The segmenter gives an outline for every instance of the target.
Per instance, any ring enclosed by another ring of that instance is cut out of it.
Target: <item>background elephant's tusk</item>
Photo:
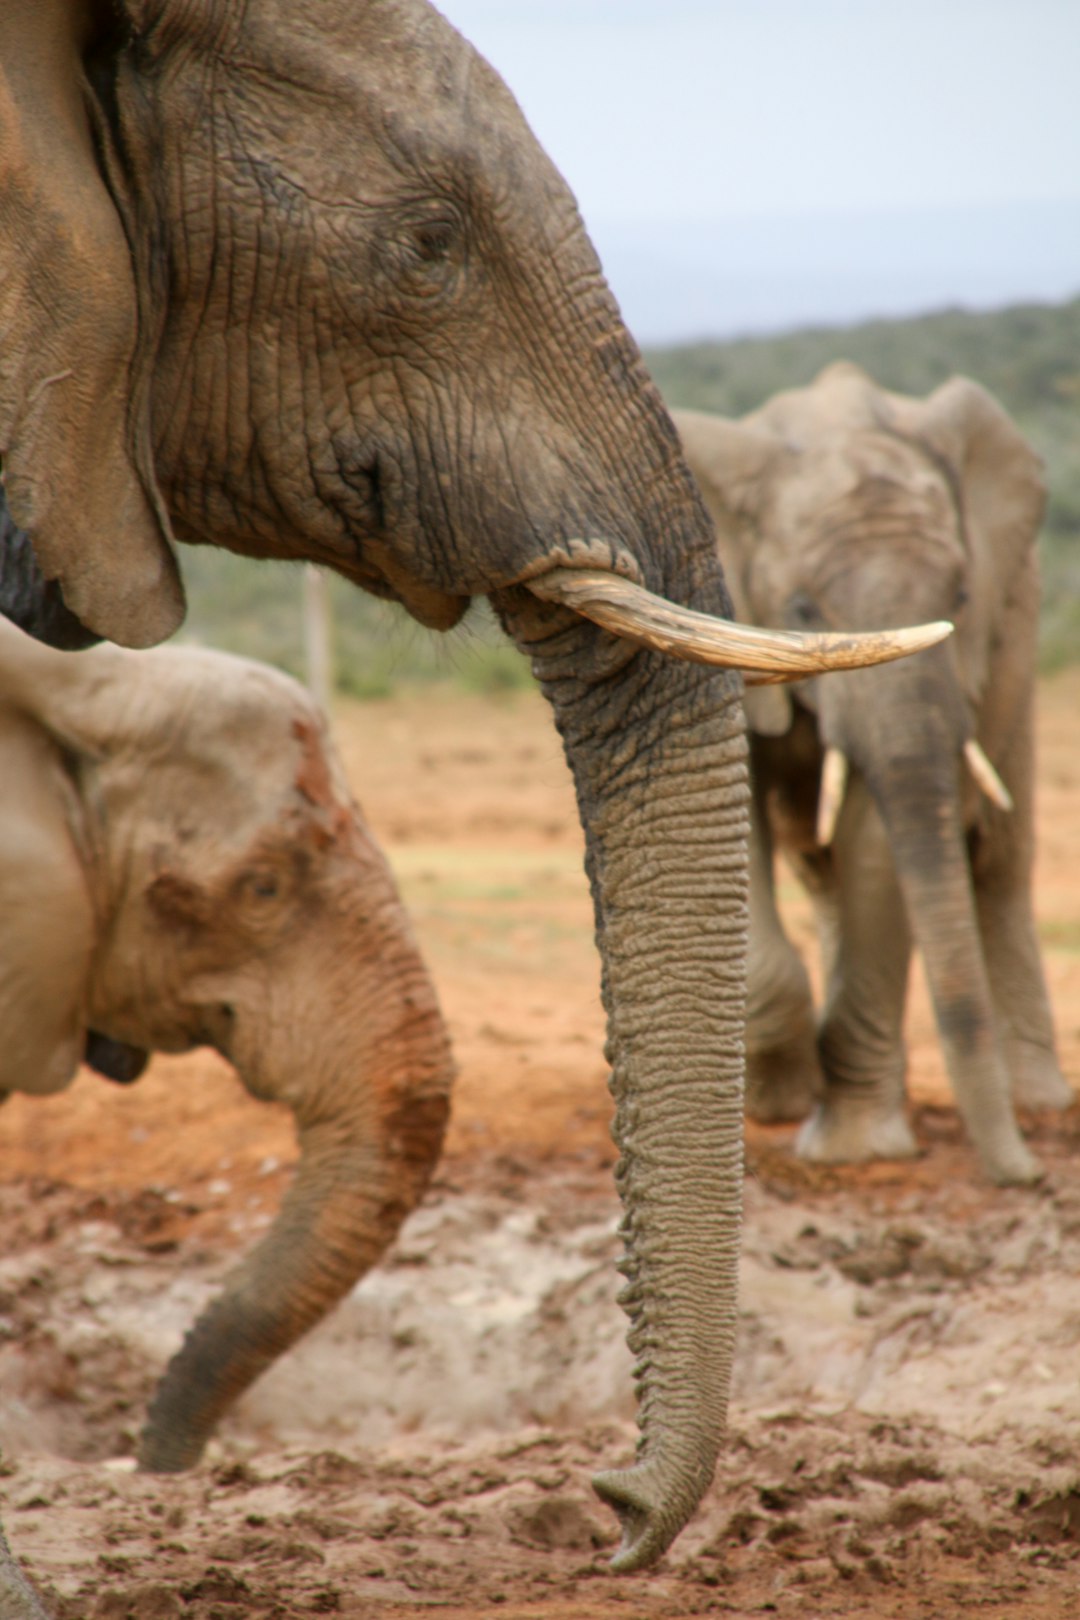
[[[826,751],[823,764],[816,827],[817,843],[823,847],[828,847],[832,842],[843,801],[848,772],[848,762],[842,751],[831,745]]]
[[[1005,812],[1013,812],[1014,804],[1012,796],[982,748],[974,739],[970,739],[964,744],[963,753],[971,773],[980,789],[992,803]]]
[[[602,570],[555,568],[526,581],[528,589],[542,599],[559,602],[619,636],[680,659],[744,670],[749,684],[794,680],[834,670],[851,669],[890,661],[931,647],[951,633],[954,626],[945,620],[921,626],[861,633],[802,633],[762,629],[709,616],[671,603],[629,580]]]

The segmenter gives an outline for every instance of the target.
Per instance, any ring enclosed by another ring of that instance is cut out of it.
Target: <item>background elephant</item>
[[[911,1154],[916,1146],[904,1112],[902,1020],[912,933],[923,956],[948,1069],[962,1113],[988,1173],[999,1182],[1031,1180],[1037,1169],[1016,1128],[1010,1095],[1023,1104],[1062,1106],[1074,1095],[1059,1071],[1031,904],[1033,841],[1033,710],[1039,589],[1035,545],[1044,499],[1039,460],[997,403],[975,383],[955,377],[922,401],[887,393],[853,365],[840,363],[736,422],[695,412],[677,412],[678,431],[717,527],[722,558],[739,614],[758,624],[860,629],[938,615],[956,620],[955,637],[903,664],[748,694],[754,788],[748,1041],[752,1107],[761,1118],[799,1117],[821,1096],[798,1141],[803,1156],[833,1162]],[[774,848],[783,849],[815,901],[827,972],[826,1005],[816,1032],[808,978],[776,915],[772,868]]]
[[[387,867],[351,798],[319,712],[296,682],[261,665],[204,650],[54,652],[0,620],[0,1090],[45,1094],[69,1084],[83,1055],[112,1078],[132,1079],[150,1050],[175,1052],[208,1043],[227,1056],[254,1097],[288,1103],[297,1120],[299,1168],[276,1221],[196,1324],[164,1375],[140,1443],[140,1461],[151,1470],[172,1471],[193,1465],[222,1411],[267,1365],[324,1315],[378,1259],[427,1185],[441,1148],[451,1080],[450,1048],[434,993]]]
[[[603,964],[627,1248],[623,1296],[637,1360],[641,1445],[636,1466],[597,1481],[625,1526],[619,1569],[653,1562],[693,1511],[714,1470],[730,1384],[741,1195],[747,790],[740,679],[640,650],[679,639],[729,666],[823,668],[790,641],[707,624],[730,611],[709,522],[668,417],[622,322],[571,196],[497,77],[425,0],[203,0],[8,0],[0,14],[0,449],[11,512],[79,621],[113,640],[144,646],[175,629],[184,607],[172,538],[324,563],[439,629],[456,623],[473,595],[487,594],[551,699],[580,797]]]

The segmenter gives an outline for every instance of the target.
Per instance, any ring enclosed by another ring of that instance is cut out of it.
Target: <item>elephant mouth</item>
[[[467,594],[453,593],[419,580],[396,560],[390,547],[379,541],[367,540],[363,549],[364,573],[356,569],[352,571],[357,581],[376,594],[386,596],[402,605],[414,619],[427,628],[447,632],[458,624],[470,605],[471,597]]]
[[[846,789],[850,768],[847,755],[834,743],[826,748],[822,766],[816,825],[816,836],[819,846],[828,847],[833,841]],[[973,738],[969,738],[962,744],[962,757],[980,791],[999,811],[1008,814],[1015,809],[1013,797],[980,744]]]
[[[953,632],[948,620],[897,629],[854,633],[765,630],[708,615],[675,604],[621,574],[592,567],[555,566],[521,581],[538,599],[563,605],[621,638],[679,659],[741,670],[748,685],[797,680],[829,671],[860,668],[899,659],[933,646]]]
[[[438,631],[449,631],[458,625],[471,603],[471,596],[453,594],[413,581],[400,586],[394,581],[387,580],[391,595],[404,606],[413,618],[426,628]]]

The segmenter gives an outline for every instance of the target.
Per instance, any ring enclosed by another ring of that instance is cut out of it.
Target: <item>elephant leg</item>
[[[1003,765],[1016,803],[1012,815],[988,809],[986,829],[977,836],[973,858],[973,879],[979,930],[995,1012],[1016,1104],[1033,1108],[1065,1108],[1076,1100],[1076,1094],[1061,1072],[1056,1051],[1051,1008],[1044,975],[1032,904],[1031,877],[1033,848],[1031,772]]]
[[[772,840],[767,820],[755,790],[750,832],[750,913],[748,979],[746,1105],[750,1117],[766,1124],[804,1119],[823,1089],[816,1047],[814,1007],[809,979],[803,962],[785,932],[776,905]]]
[[[1050,1004],[1043,971],[1029,895],[976,888],[980,933],[1015,1103],[1026,1108],[1065,1108],[1076,1100],[1076,1093],[1062,1074],[1057,1057]]]
[[[796,1149],[801,1157],[820,1162],[840,1163],[912,1156],[918,1149],[905,1113],[905,1055],[902,1026],[912,940],[885,829],[862,781],[856,777],[849,785],[833,845],[830,883],[823,882],[820,857],[801,862],[801,875],[814,896],[827,972],[826,1001],[817,1041],[825,1083],[823,1099],[801,1130]]]

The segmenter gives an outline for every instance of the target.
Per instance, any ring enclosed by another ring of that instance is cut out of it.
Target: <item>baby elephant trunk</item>
[[[386,1084],[385,1071],[351,1080],[349,1108],[327,1106],[333,1091],[321,1091],[322,1113],[298,1112],[300,1159],[296,1178],[271,1229],[249,1256],[228,1276],[222,1295],[204,1311],[167,1369],[153,1401],[139,1447],[140,1464],[155,1472],[178,1472],[195,1465],[220,1416],[254,1379],[326,1314],[379,1259],[426,1188],[440,1152],[448,1111],[452,1067],[446,1034],[431,992],[405,996],[412,1045],[402,1065],[402,1047],[397,1047],[399,1081]]]

